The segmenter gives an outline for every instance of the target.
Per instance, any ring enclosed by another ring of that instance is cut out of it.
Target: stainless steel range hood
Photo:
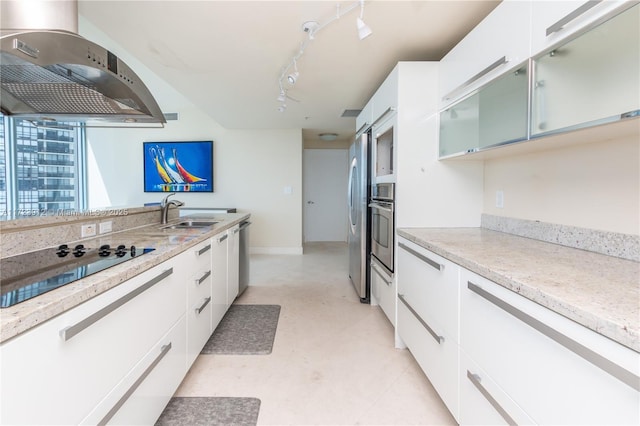
[[[20,0],[1,0],[0,5],[0,85],[0,109],[3,114],[36,121],[79,121],[89,125],[113,127],[144,125],[161,127],[166,121],[156,101],[139,77],[115,54],[77,34],[78,11],[76,1]]]

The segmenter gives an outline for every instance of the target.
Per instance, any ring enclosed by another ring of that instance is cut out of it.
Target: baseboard
[[[250,247],[249,250],[250,254],[277,254],[298,255],[303,255],[303,247]]]

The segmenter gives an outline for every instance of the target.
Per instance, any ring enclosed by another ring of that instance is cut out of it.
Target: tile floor
[[[305,246],[305,255],[253,255],[251,259],[251,285],[235,303],[256,304],[278,304],[282,306],[272,354],[266,355],[200,355],[178,390],[175,396],[216,396],[255,397],[261,400],[258,425],[449,425],[455,422],[407,349],[395,349],[393,328],[379,307],[361,304],[348,278],[347,244],[343,243],[312,243]]]

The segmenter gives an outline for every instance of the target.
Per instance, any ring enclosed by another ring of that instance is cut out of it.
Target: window
[[[28,121],[0,115],[0,218],[7,219],[48,215],[63,215],[73,211],[83,210],[86,206],[85,151],[84,128],[76,123],[58,123],[53,127],[49,127],[41,121],[35,125]]]

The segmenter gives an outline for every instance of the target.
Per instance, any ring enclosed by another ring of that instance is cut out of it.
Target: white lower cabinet
[[[213,332],[212,323],[212,260],[211,255],[212,241],[208,240],[180,255],[180,259],[184,259],[184,274],[186,278],[185,285],[187,289],[187,310],[186,314],[187,330],[187,368],[190,367]]]
[[[398,301],[398,308],[397,331],[402,340],[427,376],[454,418],[458,419],[458,346],[455,340],[426,323],[417,312],[401,301]]]
[[[399,238],[397,278],[398,294],[397,333],[409,349],[456,420],[464,425],[527,424],[598,425],[640,424],[640,354],[605,337],[510,290],[443,258],[404,238]]]
[[[0,424],[24,425],[49,424],[154,424],[227,309],[227,263],[238,251],[228,254],[227,239],[229,233],[225,232],[205,241],[160,264],[0,345]]]
[[[137,366],[117,390],[119,398],[108,414],[108,418],[104,418],[100,423],[105,423],[117,425],[150,425],[155,423],[184,377],[186,373],[184,366],[186,350],[186,319],[184,315],[174,326],[157,344]],[[85,424],[97,424],[90,421]]]
[[[0,424],[78,424],[134,369],[137,364],[184,313],[185,301],[184,287],[173,273],[173,262],[168,261],[145,272],[53,319],[5,343],[0,346],[1,372],[0,385],[2,389]]]
[[[458,378],[459,363],[458,354],[458,266],[443,258],[403,238],[399,238],[398,261],[398,307],[397,332],[427,376],[449,410],[457,420],[459,411]]]
[[[396,324],[396,285],[392,276],[381,266],[374,260],[371,260],[370,267],[370,282],[372,305],[379,305],[391,323],[395,326]]]
[[[640,354],[606,338],[507,289],[462,268],[460,281],[461,291],[461,349],[485,372],[486,376],[509,396],[536,424],[640,424],[640,377]],[[466,423],[481,424],[484,415],[467,410]]]
[[[521,425],[534,424],[534,422],[489,376],[462,351],[460,351],[460,368],[459,372],[460,388],[460,402],[459,421],[461,425]]]

